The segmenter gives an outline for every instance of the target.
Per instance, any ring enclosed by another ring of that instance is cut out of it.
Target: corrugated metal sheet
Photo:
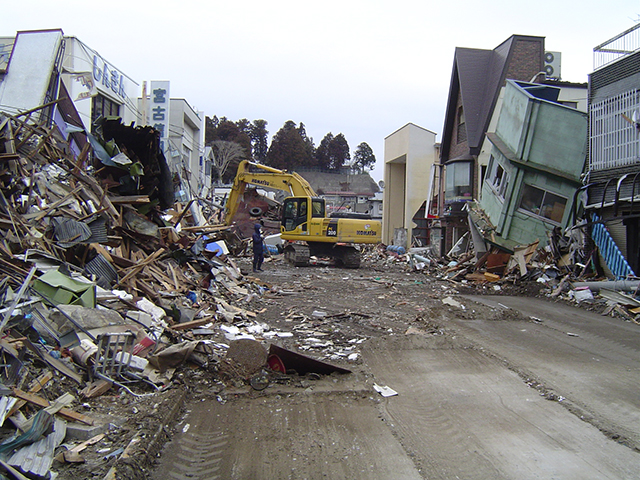
[[[87,243],[98,243],[105,244],[109,241],[107,233],[106,220],[104,217],[100,217],[95,220],[88,223],[88,226],[92,232],[91,236],[87,241]]]
[[[55,450],[62,442],[66,435],[66,428],[67,424],[65,420],[55,417],[53,431],[44,438],[38,441],[20,449],[12,455],[8,462],[9,464],[19,468],[24,473],[29,472],[44,478],[50,470],[53,462]]]
[[[64,248],[69,248],[79,243],[85,242],[87,240],[91,237],[92,233],[91,229],[85,224],[69,218],[52,218],[52,224],[58,245]]]
[[[613,239],[608,229],[601,223],[595,223],[591,230],[591,236],[598,248],[600,254],[612,274],[617,278],[624,278],[635,275],[631,267]],[[595,221],[599,220],[598,215],[593,215],[591,220]]]
[[[117,282],[118,278],[117,272],[108,260],[105,259],[103,255],[98,254],[96,257],[85,265],[85,273],[91,278],[95,276],[97,285],[105,289],[109,289]]]

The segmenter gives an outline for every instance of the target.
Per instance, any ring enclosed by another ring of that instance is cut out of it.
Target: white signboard
[[[169,117],[170,95],[170,81],[151,81],[149,109],[149,113],[150,125],[160,132],[160,148],[164,153],[167,143],[169,132]]]

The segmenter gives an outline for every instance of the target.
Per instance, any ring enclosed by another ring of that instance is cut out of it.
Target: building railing
[[[594,71],[604,66],[609,64],[618,59],[634,52],[640,48],[640,22],[634,26],[599,45],[593,48],[593,55]]]
[[[589,170],[598,171],[638,164],[640,160],[640,134],[633,123],[640,120],[640,89],[636,89],[592,103],[589,108],[590,132],[590,151]]]
[[[624,279],[635,275],[631,267],[625,258],[603,223],[593,223],[591,232],[591,236],[607,266],[616,279]],[[600,219],[597,215],[593,214],[591,219],[596,222]]]

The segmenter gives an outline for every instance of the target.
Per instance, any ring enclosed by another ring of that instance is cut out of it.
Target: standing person
[[[260,224],[255,224],[254,229],[256,230],[252,236],[253,244],[253,272],[262,271],[261,266],[263,262],[264,258],[264,243]]]

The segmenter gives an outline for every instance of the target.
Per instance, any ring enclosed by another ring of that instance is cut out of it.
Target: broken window
[[[101,117],[120,117],[120,106],[119,104],[100,94],[98,94],[92,98],[91,123],[94,124],[95,120]]]
[[[561,223],[565,210],[567,199],[558,195],[530,185],[524,184],[523,193],[519,208],[526,211],[558,223]]]
[[[492,186],[496,193],[499,197],[504,198],[505,194],[509,181],[509,173],[491,156],[491,171],[490,176],[488,180],[490,185]]]

